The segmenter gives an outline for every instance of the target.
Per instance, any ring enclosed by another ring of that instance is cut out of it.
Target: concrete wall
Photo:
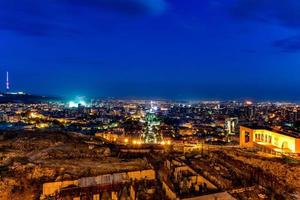
[[[94,181],[93,180],[104,176],[109,176],[113,177],[115,175],[107,174],[109,175],[104,175],[96,177],[88,177],[73,181],[69,181],[55,182],[47,183],[43,184],[43,193],[41,199],[43,199],[43,197],[52,195],[63,188],[67,187],[71,185],[76,185],[74,186],[80,187],[80,181],[85,180],[92,179],[92,184],[93,182],[98,183]],[[153,170],[142,170],[140,171],[136,171],[124,173],[121,173],[122,174],[126,175],[126,180],[128,177],[128,181],[131,179],[136,180],[140,180],[144,179],[151,180],[155,180],[156,176],[155,175],[155,171]],[[119,173],[114,174],[116,175],[121,174]],[[90,186],[90,184],[87,184],[87,186]]]
[[[218,188],[206,179],[203,177],[199,175],[196,177],[195,177],[197,180],[197,184],[199,185],[203,185],[201,184],[206,183],[208,189],[211,190],[217,190]]]
[[[296,153],[300,154],[300,139],[296,139]]]
[[[45,195],[45,196],[54,194],[54,193],[62,188],[72,185],[74,185],[78,186],[79,184],[77,180],[73,181],[67,181],[57,182],[47,183],[43,184],[43,195]]]
[[[163,188],[165,191],[166,196],[171,200],[176,200],[180,198],[177,198],[176,193],[173,192],[167,184],[163,181],[162,184]]]
[[[254,145],[253,140],[254,138],[253,133],[253,129],[252,129],[245,127],[241,126],[240,129],[240,146],[245,147],[253,147]],[[249,142],[245,142],[246,137],[244,136],[246,136],[246,132],[248,132],[250,134],[250,138]]]
[[[144,171],[139,171],[129,172],[127,173],[129,178],[129,179],[133,179],[134,181],[134,179],[138,180],[145,179],[150,180],[154,180],[156,178],[155,175],[155,171],[153,170],[142,170]]]

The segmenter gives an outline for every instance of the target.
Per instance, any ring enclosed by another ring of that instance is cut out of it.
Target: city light
[[[70,101],[69,104],[69,108],[74,108],[78,107],[78,104],[74,103],[76,102]]]
[[[34,112],[30,112],[29,117],[29,118],[36,119],[42,119],[44,116],[38,113]]]
[[[247,105],[253,105],[253,102],[248,100],[244,103]]]
[[[112,157],[114,161],[121,163],[128,162],[126,156],[143,158],[147,153],[152,156],[146,161],[149,165],[153,162],[159,161],[170,167],[165,169],[171,173],[181,173],[191,175],[190,181],[197,180],[198,174],[190,170],[190,166],[185,166],[186,164],[198,166],[209,166],[217,160],[224,159],[223,154],[233,155],[237,152],[247,159],[248,150],[244,151],[244,148],[255,150],[257,160],[261,155],[280,159],[283,155],[290,160],[299,154],[300,135],[291,131],[294,122],[299,119],[300,108],[293,105],[288,107],[284,105],[271,107],[267,104],[249,106],[243,101],[233,103],[229,102],[221,103],[225,112],[221,113],[214,108],[219,105],[211,104],[190,105],[191,107],[176,105],[164,103],[164,106],[169,108],[169,114],[151,111],[142,103],[123,102],[111,100],[95,104],[89,109],[70,109],[63,103],[59,104],[11,105],[13,104],[0,105],[5,112],[0,112],[0,120],[16,125],[6,126],[8,129],[12,127],[17,128],[24,123],[20,130],[34,132],[32,140],[27,135],[24,140],[31,142],[26,153],[32,152],[31,145],[43,145],[47,151],[48,146],[58,151],[53,151],[53,156],[61,157],[61,145],[56,146],[57,140],[63,144],[74,142],[73,146],[80,149],[78,157],[85,156],[89,159],[91,154],[98,156],[101,164],[103,158],[108,159]],[[269,123],[277,124],[279,119],[285,119],[284,123],[290,123],[289,131],[285,131],[282,127],[276,126],[263,128],[255,126],[251,127],[251,122],[256,121],[260,117],[267,117]],[[173,123],[166,124],[164,120],[169,118],[182,119],[180,125]],[[86,104],[83,100],[79,101],[72,100],[69,105],[75,107]],[[78,135],[89,146],[85,147],[77,147]],[[185,162],[185,153],[195,154],[195,158],[189,158],[194,162]],[[223,173],[217,167],[207,168],[212,173]],[[232,117],[225,114],[232,110],[236,110],[236,117]],[[145,116],[136,117],[135,113],[141,113],[146,112]],[[250,125],[238,125],[240,121],[246,121]],[[223,160],[221,166],[225,162],[235,163],[235,159],[227,161]],[[229,179],[226,183],[232,181],[230,174],[226,174]],[[68,148],[73,154],[77,154],[72,148]],[[49,140],[54,140],[50,144],[44,145]],[[91,151],[97,149],[104,154]],[[74,163],[85,161],[74,159]],[[37,142],[37,138],[47,139]],[[55,133],[63,135],[57,138]],[[211,154],[215,157],[210,158],[210,156],[202,157]],[[40,134],[40,137],[35,137],[34,134]],[[71,139],[74,132],[75,139]],[[258,145],[262,150],[256,149]],[[128,104],[136,105],[128,107]],[[113,145],[117,148],[109,148]],[[136,162],[142,162],[138,158]],[[189,190],[194,191],[195,187]],[[69,137],[65,137],[67,132]],[[64,162],[64,157],[60,162]],[[176,168],[180,170],[174,172]],[[91,111],[94,115],[90,116]],[[202,134],[193,134],[199,132]]]
[[[44,129],[49,127],[49,124],[45,123],[39,123],[41,124],[37,124],[36,127],[40,129]]]
[[[81,101],[78,103],[82,106],[87,106],[87,105],[85,101]]]
[[[87,105],[88,104],[84,101],[75,101],[77,102],[73,101],[70,101],[68,104],[69,108],[77,108],[80,106],[78,105],[86,107]]]

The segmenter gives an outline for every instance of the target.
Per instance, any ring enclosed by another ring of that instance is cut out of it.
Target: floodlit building
[[[270,151],[270,153],[295,153],[300,154],[300,133],[293,132],[289,131],[285,131],[269,128],[264,127],[246,126],[241,126],[240,129],[240,146],[245,147],[256,147],[260,148],[264,150]]]
[[[239,131],[237,131],[238,123],[239,121],[237,117],[233,118],[227,118],[225,121],[225,129],[227,134],[233,134],[233,135]]]

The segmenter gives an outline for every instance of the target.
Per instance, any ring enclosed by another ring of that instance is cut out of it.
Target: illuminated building
[[[196,132],[197,131],[192,128],[180,127],[179,131],[178,129],[180,135],[185,136],[191,136],[196,133]]]
[[[95,136],[98,137],[104,138],[106,140],[112,142],[123,142],[125,140],[127,139],[127,142],[125,141],[126,142],[124,143],[128,143],[128,139],[126,137],[124,140],[124,136],[123,134],[119,134],[111,131],[105,131],[107,132],[100,133],[96,133]]]
[[[73,102],[75,101],[70,101],[68,105],[70,107],[68,108],[73,108],[86,107],[87,105],[85,101],[81,100],[82,101]]]
[[[78,104],[74,103],[76,102],[70,101],[69,104],[69,108],[74,108],[78,107]]]
[[[267,151],[270,151],[272,153],[280,152],[281,153],[300,153],[300,134],[298,134],[294,132],[285,132],[280,130],[276,130],[271,128],[262,127],[242,126],[240,128],[240,146],[245,147],[257,147]]]
[[[225,121],[225,129],[227,134],[234,134],[236,133],[236,129],[238,124],[238,118],[227,118]]]

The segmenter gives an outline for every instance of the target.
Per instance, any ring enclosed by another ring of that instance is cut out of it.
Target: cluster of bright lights
[[[87,106],[86,102],[82,100],[82,101],[77,102],[71,101],[69,103],[69,108],[76,108],[80,105],[83,106]]]
[[[38,119],[42,119],[43,117],[44,116],[40,114],[35,112],[30,112],[29,117],[29,118]]]
[[[146,144],[140,140],[132,140],[131,144],[132,143],[133,145],[137,145]],[[159,143],[156,144],[164,145],[162,146],[167,145],[171,145],[171,141],[167,140],[169,141],[163,141]],[[124,141],[125,144],[128,144],[129,143],[129,139],[127,138],[125,138]]]
[[[76,102],[70,101],[69,103],[69,107],[72,108],[78,107],[78,104],[74,103]]]
[[[133,140],[133,142],[131,142],[135,145],[138,144],[139,145],[143,143],[139,140]]]
[[[159,144],[164,145],[171,145],[171,141],[163,141]]]
[[[248,100],[244,103],[247,105],[253,105],[253,102]]]
[[[153,106],[152,108],[154,111],[158,111],[158,107],[157,106]]]
[[[39,123],[41,124],[37,124],[36,127],[40,129],[48,128],[49,126],[49,124],[45,123]]]
[[[87,106],[86,102],[84,101],[80,101],[79,104],[83,106]]]

